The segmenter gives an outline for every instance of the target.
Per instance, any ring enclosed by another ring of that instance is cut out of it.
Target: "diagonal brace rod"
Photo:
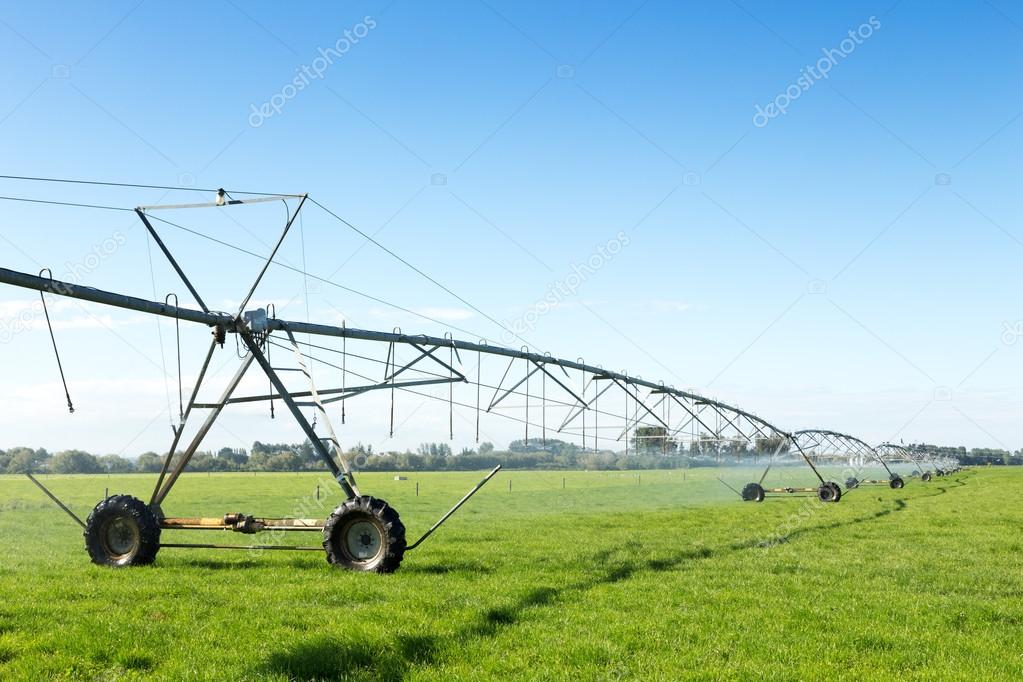
[[[164,485],[154,497],[150,505],[160,506],[189,461],[223,410],[223,406],[212,410],[180,458],[177,464]],[[252,361],[253,357],[250,353],[243,360],[241,365],[224,390],[218,402],[222,404],[228,399],[240,383]]]

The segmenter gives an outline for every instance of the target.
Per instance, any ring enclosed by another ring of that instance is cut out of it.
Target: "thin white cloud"
[[[659,299],[646,300],[646,306],[656,312],[662,312],[679,313],[694,310],[697,306],[691,303],[679,300]]]
[[[121,328],[143,323],[146,319],[140,315],[122,315],[114,316],[108,313],[98,315],[89,313],[87,308],[77,301],[65,299],[47,300],[47,310],[54,330],[107,329]],[[0,301],[0,328],[10,335],[24,331],[32,331],[46,328],[46,318],[40,299],[19,299],[17,300]]]

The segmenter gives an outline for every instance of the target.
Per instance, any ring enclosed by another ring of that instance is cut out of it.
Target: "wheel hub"
[[[352,559],[359,561],[365,561],[373,559],[381,551],[381,532],[371,521],[359,520],[354,522],[350,525],[346,534],[345,548]]]
[[[106,527],[104,535],[104,540],[109,553],[113,556],[124,556],[131,553],[135,548],[138,542],[138,527],[126,518],[120,517],[111,520]]]

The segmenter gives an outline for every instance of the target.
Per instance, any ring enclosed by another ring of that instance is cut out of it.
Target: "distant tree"
[[[289,449],[300,457],[298,468],[309,469],[317,469],[323,466],[322,460],[310,440],[306,439],[303,443],[297,447],[293,447]]]
[[[484,455],[492,453],[495,449],[493,443],[486,441],[480,444],[478,450],[480,455]]]
[[[82,473],[87,474],[100,473],[105,471],[103,467],[95,456],[84,451],[78,450],[69,450],[58,453],[54,456],[51,468],[54,473],[71,474]]]
[[[135,465],[132,461],[115,454],[110,454],[98,458],[99,463],[103,470],[109,473],[131,473],[135,471]]]
[[[970,450],[966,457],[960,457],[960,461],[964,464],[985,464],[990,463],[1004,465],[1011,463],[1012,453],[1008,450],[993,448],[975,448]]]
[[[403,470],[422,470],[426,460],[423,456],[409,452],[399,454],[396,458],[398,467]]]
[[[373,448],[372,444],[366,445],[362,444],[361,442],[357,442],[355,446],[350,449],[349,451],[352,456],[356,456],[360,455],[369,456],[373,455]]]
[[[719,449],[722,454],[734,457],[736,463],[740,463],[743,456],[749,452],[748,443],[745,439],[736,439],[725,441],[721,443]]]
[[[674,454],[677,448],[677,442],[670,438],[668,431],[664,426],[639,426],[634,429],[632,440],[635,452],[639,454]]]
[[[754,448],[757,453],[764,455],[772,455],[776,452],[780,455],[786,454],[790,448],[790,441],[782,435],[769,437],[756,437]]]
[[[187,466],[188,470],[195,472],[206,472],[213,471],[216,465],[214,456],[209,452],[204,452],[200,451],[195,453],[191,458]]]
[[[508,451],[514,453],[532,453],[546,451],[542,440],[534,438],[530,440],[522,439],[518,439],[511,441],[508,445]]]
[[[299,444],[266,444],[258,441],[254,443],[250,454],[247,468],[255,470],[294,471],[306,469],[313,469],[318,470],[323,468],[323,464],[309,440]]]
[[[452,454],[451,446],[446,443],[440,443],[433,442],[429,443],[423,443],[418,447],[417,451],[420,456],[432,458],[439,458],[450,457]]]
[[[161,471],[163,464],[163,457],[152,451],[141,454],[137,459],[135,465],[137,471],[143,473],[155,473]]]
[[[400,468],[397,464],[398,455],[395,453],[382,453],[376,455],[368,456],[364,464],[360,467],[362,470],[385,471],[392,471]]]
[[[269,470],[269,463],[271,455],[264,450],[253,447],[253,448],[246,464],[246,469],[254,471],[264,471]]]
[[[244,468],[249,460],[249,456],[243,448],[231,448],[225,447],[220,449],[217,454],[217,460],[226,464],[225,470],[236,470]]]
[[[274,471],[297,471],[303,468],[303,458],[294,451],[288,450],[277,453],[271,456],[268,461],[268,469]]]
[[[47,470],[50,460],[50,455],[46,450],[42,449],[34,450],[30,448],[18,447],[7,451],[7,455],[9,459],[6,469],[8,473],[20,473],[44,471]]]

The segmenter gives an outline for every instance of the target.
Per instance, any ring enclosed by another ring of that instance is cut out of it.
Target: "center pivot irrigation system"
[[[876,447],[876,451],[890,461],[900,460],[914,465],[918,468],[921,479],[926,482],[932,480],[933,476],[943,476],[947,473],[952,473],[960,470],[959,463],[951,460],[944,460],[940,463],[924,451],[914,451],[903,445],[885,442]],[[926,468],[929,464],[934,469],[933,473]]]
[[[839,502],[842,496],[842,489],[837,483],[825,480],[817,465],[824,462],[853,464],[849,460],[868,452],[887,469],[887,465],[869,446],[854,437],[832,431],[811,429],[797,431],[787,434],[787,444],[791,444],[819,481],[819,485],[815,487],[800,486],[764,487],[764,482],[768,474],[781,458],[789,454],[786,448],[780,447],[772,456],[759,480],[745,485],[740,494],[745,501],[762,502],[769,496],[801,494],[814,494],[823,502]],[[902,479],[889,471],[892,477],[892,487],[902,487]],[[858,487],[855,479],[849,478],[846,482],[848,488]]]
[[[887,479],[868,479],[858,478],[853,472],[845,479],[846,489],[851,490],[864,485],[886,485],[893,489],[902,489],[905,484],[904,479],[890,468],[889,464],[882,454],[865,442],[851,435],[825,430],[804,430],[798,435],[809,440],[816,457],[820,459],[831,458],[846,459],[855,472],[861,470],[871,462],[879,463],[888,475]]]
[[[98,503],[84,523],[32,476],[32,480],[83,528],[87,549],[94,563],[116,566],[151,564],[161,547],[220,549],[285,549],[325,551],[329,564],[353,570],[391,572],[398,568],[405,553],[418,547],[500,470],[498,465],[417,540],[408,545],[399,513],[384,501],[361,493],[350,459],[344,453],[328,408],[339,402],[341,423],[346,424],[346,402],[355,397],[374,394],[389,399],[390,434],[394,436],[396,394],[409,394],[447,404],[449,434],[453,439],[456,409],[472,414],[478,443],[482,416],[514,421],[524,427],[524,440],[546,446],[549,437],[576,438],[584,449],[608,447],[667,453],[682,450],[714,457],[770,456],[769,471],[779,455],[795,453],[821,481],[817,489],[764,489],[761,482],[748,484],[740,493],[743,499],[761,501],[769,493],[814,492],[825,503],[841,499],[841,486],[824,478],[815,464],[827,456],[821,450],[829,447],[876,459],[889,471],[892,488],[902,484],[878,452],[853,437],[826,431],[788,432],[749,412],[693,392],[546,353],[443,337],[366,330],[278,319],[274,307],[248,309],[251,300],[271,265],[316,277],[281,261],[277,254],[307,200],[438,285],[445,288],[307,195],[232,194],[220,189],[211,202],[127,208],[29,199],[15,200],[134,212],[199,308],[181,306],[171,293],[162,303],[57,280],[45,269],[37,275],[0,268],[0,283],[39,291],[45,308],[46,293],[207,326],[213,333],[187,402],[183,405],[149,503],[127,495],[111,495]],[[231,512],[219,518],[169,517],[162,510],[166,498],[224,409],[233,404],[267,402],[283,402],[346,497],[326,519],[266,518]],[[211,311],[156,229],[157,222],[261,259],[259,271],[235,312]],[[262,202],[285,202],[287,222],[267,257],[258,255],[157,216],[163,211],[183,209],[228,210]],[[321,533],[321,546],[188,544],[163,542],[164,531],[215,530],[254,534],[264,531]],[[199,399],[214,354],[234,336],[239,358],[237,369],[213,401]],[[270,393],[238,396],[234,394],[254,362],[270,382]],[[335,371],[336,383],[318,389],[313,380],[313,365]],[[200,410],[206,415],[182,448],[186,424]],[[329,280],[317,278],[340,289],[388,303]],[[300,390],[289,386],[283,375],[305,379]],[[286,367],[271,352],[272,347],[286,350]],[[59,347],[49,327],[55,353]],[[312,409],[312,421],[302,410]]]

